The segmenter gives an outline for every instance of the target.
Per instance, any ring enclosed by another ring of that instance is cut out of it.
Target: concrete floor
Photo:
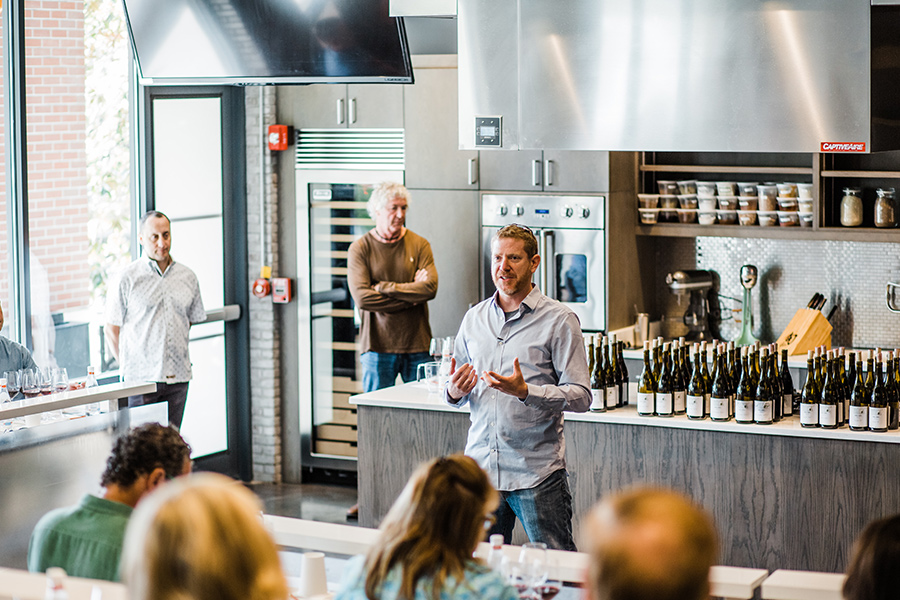
[[[257,495],[263,503],[265,512],[269,514],[332,523],[357,524],[356,520],[346,520],[346,511],[357,502],[357,490],[353,487],[310,483],[306,484],[287,484],[251,483],[246,486]]]

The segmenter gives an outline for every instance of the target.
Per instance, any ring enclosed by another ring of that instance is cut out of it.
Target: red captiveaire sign
[[[866,142],[821,142],[821,152],[857,152],[866,153]]]

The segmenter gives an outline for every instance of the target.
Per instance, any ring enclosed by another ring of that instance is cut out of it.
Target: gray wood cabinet
[[[531,150],[515,151],[485,151],[480,152],[480,165],[481,189],[494,190],[560,192],[605,192],[610,190],[609,165],[608,152],[598,151]]]
[[[283,92],[291,95],[293,110],[293,126],[300,128],[398,128],[403,126],[403,85],[377,84],[324,84],[301,87],[283,87]]]
[[[416,56],[413,61],[416,84],[404,87],[404,117],[406,137],[406,185],[411,188],[444,189],[478,189],[478,151],[459,149],[457,122],[458,108],[458,88],[456,62],[456,56]]]

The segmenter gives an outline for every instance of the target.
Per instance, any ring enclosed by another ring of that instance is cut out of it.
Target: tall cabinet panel
[[[599,151],[532,150],[512,151],[485,151],[480,152],[480,165],[481,189],[489,190],[560,192],[587,192],[608,191],[610,183],[609,172],[609,157],[607,152]]]
[[[404,87],[404,105],[406,144],[406,186],[413,188],[446,189],[478,189],[478,152],[471,150],[459,150],[458,130],[456,125],[458,98],[456,55],[413,56],[416,84]]]

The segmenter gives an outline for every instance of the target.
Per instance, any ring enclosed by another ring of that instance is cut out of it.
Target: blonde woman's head
[[[260,520],[260,505],[255,496],[240,484],[224,476],[206,473],[184,477],[169,483],[143,499],[133,514],[127,530],[122,561],[122,576],[129,588],[132,600],[285,600],[288,592],[275,544]]]

